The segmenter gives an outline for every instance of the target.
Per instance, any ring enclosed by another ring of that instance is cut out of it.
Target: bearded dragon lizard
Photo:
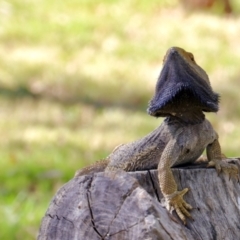
[[[151,116],[160,117],[165,117],[165,119],[159,127],[145,137],[131,143],[120,145],[104,160],[78,171],[77,176],[88,174],[101,171],[113,171],[117,170],[132,171],[158,169],[158,176],[160,187],[164,197],[166,207],[169,211],[175,210],[180,219],[186,224],[186,217],[191,218],[190,211],[193,207],[185,201],[182,196],[187,193],[188,188],[178,190],[171,168],[182,164],[195,162],[206,148],[208,162],[208,166],[215,167],[218,173],[223,172],[228,174],[232,178],[236,178],[239,182],[238,169],[236,165],[223,161],[223,157],[218,139],[218,135],[213,128],[211,124],[205,117],[204,112],[218,112],[219,95],[213,91],[207,74],[195,61],[193,54],[177,47],[172,47],[167,52],[163,61],[163,67],[157,82],[154,96],[150,102],[147,111]]]

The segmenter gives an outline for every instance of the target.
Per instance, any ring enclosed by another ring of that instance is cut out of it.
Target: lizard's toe
[[[188,210],[191,210],[192,208],[192,207],[188,209],[183,205],[185,204],[183,204],[179,206],[175,206],[175,209],[177,214],[182,221],[183,221],[184,225],[186,225],[186,217],[192,219],[193,219],[191,215]]]
[[[189,212],[189,210],[192,210],[192,206],[185,201],[183,199],[183,195],[187,193],[189,189],[187,188],[186,188],[181,191],[177,191],[172,194],[165,197],[167,202],[167,209],[172,208],[175,210],[178,216],[183,222],[185,225],[186,223],[186,218],[190,218],[192,219],[191,215]]]
[[[216,169],[218,176],[222,170],[221,165],[222,164],[217,164],[219,163],[213,160],[212,160],[208,163],[207,167],[209,168],[213,167]]]
[[[229,168],[227,172],[228,172],[229,176],[229,180],[231,179],[235,179],[238,183],[240,179],[239,173],[239,169],[236,165],[232,164],[231,163],[231,168]]]
[[[184,224],[185,226],[186,224],[186,218],[181,209],[177,207],[175,208],[177,209],[175,209],[178,216],[182,221]],[[188,212],[187,213],[190,215]]]
[[[228,161],[218,160],[212,160],[208,163],[208,167],[215,167],[216,170],[218,174],[221,172],[225,174],[228,174],[229,178],[230,181],[230,179],[234,179],[238,182],[240,181],[239,170],[238,166],[233,163],[227,162]]]
[[[188,210],[192,210],[194,208],[192,206],[183,200],[183,204],[184,208]]]

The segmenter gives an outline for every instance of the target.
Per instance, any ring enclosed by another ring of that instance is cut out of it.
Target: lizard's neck
[[[181,113],[171,113],[166,119],[167,123],[170,124],[178,123],[186,125],[190,124],[191,125],[198,124],[202,123],[205,119],[205,116],[202,111],[193,111],[192,109],[192,111]]]

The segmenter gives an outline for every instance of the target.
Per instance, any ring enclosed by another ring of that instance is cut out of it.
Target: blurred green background
[[[220,1],[211,8],[202,10],[188,10],[176,0],[150,1],[123,0],[119,1],[104,0],[100,1],[88,0],[49,1],[45,0],[12,0],[0,2],[0,159],[1,163],[0,178],[0,239],[32,239],[36,237],[40,222],[48,206],[50,200],[59,188],[73,176],[76,170],[99,159],[106,157],[116,145],[138,139],[151,131],[161,123],[162,119],[156,119],[146,114],[147,103],[152,97],[164,54],[170,46],[179,46],[194,53],[196,61],[207,71],[215,91],[221,94],[221,110],[216,114],[207,114],[220,136],[220,140],[223,150],[227,156],[240,156],[239,146],[240,126],[239,122],[240,106],[240,95],[239,91],[240,81],[240,4],[238,0],[232,0],[233,15],[225,15]]]

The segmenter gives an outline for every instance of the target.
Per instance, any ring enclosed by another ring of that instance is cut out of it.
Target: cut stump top
[[[101,239],[119,239],[123,240],[146,239],[180,240],[178,239],[197,240],[224,239],[233,240],[240,239],[240,185],[235,181],[229,181],[228,176],[223,175],[217,176],[215,169],[197,168],[176,168],[172,170],[179,190],[187,187],[191,189],[184,197],[187,202],[193,206],[191,213],[194,220],[188,219],[185,227],[175,214],[170,214],[160,203],[162,196],[159,186],[156,170],[127,173],[123,171],[98,173],[74,178],[67,183],[60,189],[52,200],[42,221],[39,233],[38,240],[53,239],[69,240],[74,239],[94,240]],[[239,166],[240,161],[236,160],[234,162]]]

